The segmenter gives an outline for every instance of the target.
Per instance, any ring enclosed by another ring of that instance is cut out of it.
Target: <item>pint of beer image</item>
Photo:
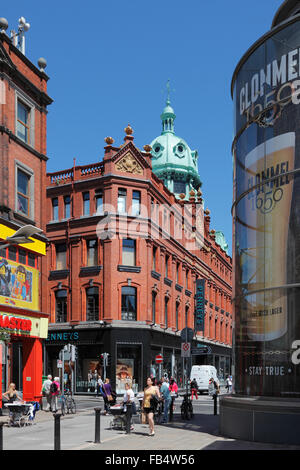
[[[243,214],[242,221],[244,237],[243,259],[242,263],[244,304],[243,314],[247,327],[247,336],[254,341],[269,341],[279,338],[284,335],[287,330],[287,302],[286,289],[279,288],[287,284],[287,246],[291,205],[293,189],[293,177],[286,174],[294,169],[295,147],[295,133],[287,133],[271,139],[258,146],[246,156],[244,173],[245,177],[245,189],[255,188],[245,196],[242,204]]]

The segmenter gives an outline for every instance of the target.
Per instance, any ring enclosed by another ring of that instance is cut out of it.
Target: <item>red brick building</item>
[[[49,275],[43,309],[51,314],[45,359],[47,372],[57,373],[56,365],[59,352],[68,342],[77,346],[77,358],[74,365],[74,388],[77,393],[94,392],[93,376],[96,371],[104,376],[100,356],[104,351],[110,354],[107,374],[120,393],[127,375],[132,377],[135,391],[143,389],[148,374],[175,376],[180,385],[183,379],[180,331],[187,326],[194,330],[196,281],[205,278],[205,308],[204,331],[196,331],[193,342],[194,348],[199,343],[211,346],[210,356],[193,356],[193,362],[215,364],[221,376],[231,371],[232,322],[231,295],[231,258],[216,241],[216,232],[210,228],[209,210],[204,211],[200,182],[186,194],[175,195],[152,171],[153,151],[149,145],[142,152],[133,142],[132,129],[128,125],[123,145],[116,147],[112,138],[107,137],[103,161],[81,166],[74,164],[72,168],[47,175],[47,237],[50,241],[47,251],[47,271]],[[160,367],[155,364],[155,355],[163,354],[163,363]],[[65,363],[65,371],[69,373],[69,364]]]
[[[2,384],[0,394],[12,381],[16,384],[17,389],[23,391],[23,397],[27,400],[38,400],[41,396],[42,370],[42,340],[48,335],[48,314],[41,309],[41,299],[46,291],[45,282],[41,282],[40,274],[42,261],[40,255],[46,255],[46,240],[43,234],[35,235],[31,243],[10,246],[6,246],[5,239],[25,225],[33,225],[45,231],[46,215],[41,195],[45,194],[46,157],[46,127],[47,107],[53,101],[47,94],[47,84],[48,78],[44,71],[45,59],[39,59],[39,69],[31,62],[6,34],[7,22],[1,17],[0,48],[0,228],[0,378]]]

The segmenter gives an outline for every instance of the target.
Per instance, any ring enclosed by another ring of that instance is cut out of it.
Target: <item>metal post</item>
[[[61,413],[53,413],[54,419],[54,450],[61,450],[60,433],[60,423]]]
[[[132,409],[132,404],[128,402],[127,404],[126,402],[126,434],[130,434],[131,423]]]
[[[4,422],[0,422],[0,450],[3,450],[3,430]]]
[[[169,422],[172,422],[173,418],[173,411],[174,401],[175,401],[174,397],[171,397],[171,402],[169,412]]]
[[[99,407],[95,408],[94,407],[95,413],[95,443],[100,443],[100,416],[101,408]]]
[[[214,403],[214,415],[217,415],[217,393],[215,393],[213,397]]]

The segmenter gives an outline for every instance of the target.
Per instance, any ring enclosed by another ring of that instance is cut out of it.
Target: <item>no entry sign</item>
[[[155,358],[156,363],[158,363],[158,364],[163,362],[163,356],[160,354],[158,354]]]

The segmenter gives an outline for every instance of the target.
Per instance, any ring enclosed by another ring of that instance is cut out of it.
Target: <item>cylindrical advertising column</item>
[[[251,47],[238,64],[232,82],[235,116],[235,136],[233,144],[234,169],[233,236],[235,332],[234,371],[235,395],[222,401],[221,426],[224,434],[247,439],[274,442],[299,443],[300,417],[300,187],[300,15],[298,14],[275,26]],[[233,406],[237,417],[237,408],[244,419],[245,429],[231,432],[225,422],[232,414]],[[297,2],[284,2],[286,7]],[[285,428],[285,423],[290,432],[282,432]],[[295,436],[295,424],[298,430],[298,437]]]

